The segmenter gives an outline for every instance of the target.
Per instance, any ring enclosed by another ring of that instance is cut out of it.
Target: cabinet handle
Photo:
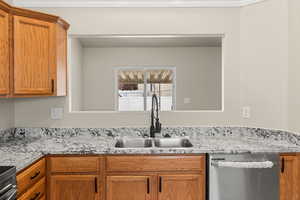
[[[162,190],[162,177],[159,177],[159,191],[161,194]]]
[[[40,173],[40,171],[37,172],[32,176],[29,178],[32,180],[36,178]]]
[[[35,193],[34,197],[30,198],[30,200],[34,200],[38,199],[39,195],[40,197],[40,192],[36,193]]]
[[[98,180],[96,176],[95,179],[95,193],[98,193]]]
[[[285,160],[286,159],[282,158],[281,163],[281,173],[284,173],[285,169]]]
[[[53,78],[51,81],[52,93],[54,93],[54,85],[55,83]]]
[[[147,194],[151,193],[150,192],[150,181],[148,177],[147,179]]]

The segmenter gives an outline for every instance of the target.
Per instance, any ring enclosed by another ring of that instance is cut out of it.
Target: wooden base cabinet
[[[104,167],[105,165],[103,156],[47,156],[48,182],[48,194],[47,199],[50,200],[103,200],[105,195],[103,191],[104,181]]]
[[[205,200],[205,156],[187,156],[106,156],[106,200]]]
[[[299,200],[299,189],[298,191],[299,183],[299,167],[300,169],[299,162],[299,157],[300,155],[282,155],[281,158],[281,163],[280,184],[280,200]]]
[[[108,176],[107,179],[107,186],[106,184],[107,190],[107,200],[149,200],[153,199],[152,194],[153,192],[151,191],[152,187],[152,183],[151,178],[150,176],[144,176],[140,175],[140,176],[136,175],[138,176]]]
[[[52,176],[51,177],[51,200],[99,200],[99,187],[98,189],[99,183],[99,177],[95,175],[54,175]]]
[[[117,175],[107,176],[106,181],[106,190],[107,200],[171,200],[204,200],[205,194],[205,182],[204,175],[200,174],[188,174],[182,175],[178,174],[168,175],[156,175]]]
[[[45,173],[46,169],[45,164],[46,166],[46,160],[43,158],[38,161],[23,171],[22,171],[17,174],[18,200],[36,200],[41,198],[45,196],[46,194],[46,180]]]
[[[196,174],[192,175],[193,174],[188,174],[186,175],[160,175],[159,178],[159,192],[158,199],[161,200],[204,200],[204,194],[205,184],[203,175]]]

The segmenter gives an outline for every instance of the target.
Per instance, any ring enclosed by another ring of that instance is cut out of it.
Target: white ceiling
[[[263,1],[265,0],[13,0],[13,4],[16,6],[25,7],[239,7]]]
[[[219,35],[211,36],[199,36],[169,35],[157,35],[153,36],[149,35],[133,35],[129,36],[103,36],[97,37],[93,36],[77,37],[81,43],[83,47],[222,47],[222,38],[224,36]]]

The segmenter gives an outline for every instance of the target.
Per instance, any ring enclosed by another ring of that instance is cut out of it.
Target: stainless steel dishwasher
[[[211,200],[279,200],[279,178],[280,170],[279,161],[280,159],[278,154],[210,154],[208,157],[208,174],[209,172],[208,181],[208,199]]]

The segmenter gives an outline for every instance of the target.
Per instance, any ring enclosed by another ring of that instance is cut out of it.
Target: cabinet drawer
[[[20,197],[19,196],[18,200],[37,200],[44,196],[45,194],[45,177],[43,178],[31,188],[25,193]]]
[[[42,159],[24,171],[17,175],[17,182],[18,190],[18,194],[20,194],[24,192],[40,180],[40,178],[44,177],[45,175],[45,160],[44,158]]]
[[[127,172],[150,171],[201,171],[205,169],[205,156],[108,156],[106,161],[107,165],[107,171],[111,172],[115,171],[116,172]]]
[[[50,169],[52,173],[59,172],[69,173],[68,172],[73,173],[71,172],[77,173],[84,172],[82,173],[97,172],[99,171],[100,158],[98,157],[50,157]]]

